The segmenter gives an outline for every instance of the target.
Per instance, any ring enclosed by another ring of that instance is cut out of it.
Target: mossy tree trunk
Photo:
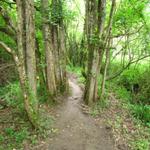
[[[110,32],[112,25],[113,17],[115,10],[116,0],[112,0],[111,8],[108,22],[107,27],[105,30],[106,10],[106,0],[102,0],[94,1],[88,0],[86,6],[87,7],[86,10],[86,28],[88,47],[89,56],[88,59],[88,70],[86,83],[85,90],[84,99],[86,103],[90,105],[98,99],[98,80],[100,73],[104,53],[107,48],[109,39]],[[102,87],[102,93],[104,89],[104,84]],[[108,61],[106,64],[106,68],[107,70]],[[106,69],[105,71],[105,76],[106,74]],[[108,58],[108,54],[107,52],[107,56]],[[105,84],[105,82],[102,83]]]
[[[33,126],[37,128],[38,126],[38,103],[37,96],[36,77],[36,73],[35,44],[35,36],[34,17],[34,1],[32,0],[25,1],[21,0],[16,0],[17,8],[17,15],[18,19],[17,33],[18,56],[18,62],[16,57],[15,61],[18,69],[21,87],[24,98],[25,109],[26,109],[29,119]],[[24,15],[24,19],[23,17]]]
[[[60,92],[65,92],[68,88],[68,83],[66,69],[66,45],[65,32],[63,18],[63,11],[62,6],[63,8],[63,2],[59,0],[52,0],[52,9],[51,13],[52,19],[51,28],[52,32],[53,44],[52,42],[53,48],[53,49],[55,56],[55,74],[57,86],[57,90]]]
[[[111,41],[112,39],[110,37],[112,30],[113,17],[116,9],[116,0],[112,0],[111,9],[110,11],[108,24],[106,32],[104,37],[104,41],[103,44],[104,42],[103,46],[104,44],[103,48],[105,49],[106,53],[106,59],[104,67],[104,72],[101,85],[100,98],[101,99],[103,98],[105,91],[105,84],[107,72],[108,64],[109,66],[110,54],[110,49]]]
[[[97,100],[98,88],[98,76],[100,69],[102,61],[103,55],[103,46],[102,37],[104,26],[105,20],[105,16],[106,0],[92,1],[94,0],[88,0],[86,6],[87,7],[89,7],[85,9],[87,10],[86,13],[86,28],[88,47],[88,68],[86,84],[85,88],[84,99],[86,103],[86,104],[91,105]]]
[[[44,45],[46,60],[46,80],[49,94],[52,96],[55,94],[56,94],[56,87],[55,70],[55,66],[54,64],[55,60],[53,51],[51,31],[50,23],[49,18],[50,9],[50,5],[48,0],[42,0],[41,3],[42,12],[43,26],[43,33]]]

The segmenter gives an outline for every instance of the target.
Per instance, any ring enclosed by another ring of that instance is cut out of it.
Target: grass
[[[0,109],[1,110],[0,117],[0,150],[5,150],[3,149],[9,150],[16,149],[23,150],[25,145],[32,146],[36,144],[47,137],[49,134],[53,133],[52,127],[54,120],[52,116],[48,111],[49,108],[45,107],[45,105],[41,103],[40,106],[39,111],[39,115],[40,129],[38,130],[34,130],[31,125],[29,121],[26,113],[24,109],[24,105],[22,95],[19,84],[18,82],[13,82],[4,87],[0,87],[0,99],[3,99],[7,104],[7,108],[4,109],[2,106]]]
[[[149,150],[150,148],[150,128],[149,124],[150,120],[150,107],[149,105],[137,104],[132,102],[132,96],[131,94],[126,88],[118,86],[118,85],[115,81],[113,82],[106,83],[110,85],[108,86],[107,86],[111,92],[115,93],[116,97],[116,100],[117,98],[119,102],[117,106],[121,111],[120,114],[117,114],[115,119],[113,121],[112,126],[114,129],[115,130],[121,130],[121,136],[123,136],[123,138],[127,139],[128,146],[129,146],[131,150]],[[126,122],[126,119],[127,121],[129,117],[131,120],[129,126]],[[120,116],[121,113],[121,118]]]
[[[16,82],[10,83],[6,86],[0,88],[0,98],[6,101],[6,102],[8,106],[13,106],[11,107],[15,106],[18,106],[18,104],[20,108],[20,104],[24,101],[23,100],[19,84],[16,80]]]

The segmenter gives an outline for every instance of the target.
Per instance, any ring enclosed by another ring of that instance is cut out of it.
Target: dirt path
[[[49,139],[49,144],[48,144],[46,149],[49,150],[114,150],[114,143],[112,139],[111,135],[104,125],[102,123],[98,124],[95,120],[95,119],[87,115],[83,114],[80,108],[82,99],[82,91],[76,82],[77,81],[71,80],[73,81],[69,81],[70,86],[72,90],[72,96],[70,96],[64,104],[63,106],[59,106],[59,108],[57,113],[58,119],[57,117],[55,128],[59,129],[58,130],[58,132],[50,141]]]

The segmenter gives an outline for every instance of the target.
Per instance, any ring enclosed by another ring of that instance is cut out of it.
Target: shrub
[[[140,120],[147,125],[150,125],[150,105],[149,107],[150,101],[150,82],[149,78],[150,72],[150,68],[147,66],[143,65],[139,65],[135,67],[131,66],[129,69],[125,70],[116,80],[113,81],[117,81],[116,85],[112,87],[115,87],[114,90],[114,91],[120,99],[124,100],[125,103],[128,103],[128,107],[129,107],[134,117]],[[134,91],[134,85],[138,84],[138,91]]]
[[[149,141],[144,139],[140,139],[137,141],[132,142],[132,146],[134,150],[149,150],[149,145],[150,147],[149,142]]]
[[[149,77],[150,73],[150,69],[147,67],[144,68],[144,65],[143,68],[140,66],[138,67],[130,67],[130,69],[125,70],[118,79],[117,82],[119,86],[124,86],[127,90],[128,91],[132,94],[132,102],[136,103],[149,104],[150,104],[150,82]]]
[[[132,91],[133,85],[138,84],[139,83],[140,75],[141,77],[140,70],[136,68],[133,68],[132,66],[132,68],[125,70],[119,78],[118,83],[124,86],[128,91]]]
[[[148,105],[143,105],[133,104],[135,105],[131,105],[131,111],[134,116],[135,117],[141,120],[146,124],[149,125],[150,123],[150,106]]]
[[[21,91],[19,84],[19,82],[12,82],[14,83],[10,83],[6,86],[2,88],[0,88],[0,98],[4,100],[5,100],[8,105],[9,106],[13,106],[13,107],[15,106],[20,107],[23,103],[23,99]]]
[[[139,81],[140,88],[140,92],[138,93],[137,98],[141,103],[146,104],[150,104],[150,82],[149,78],[150,74],[150,69],[149,69],[145,71],[142,75]]]

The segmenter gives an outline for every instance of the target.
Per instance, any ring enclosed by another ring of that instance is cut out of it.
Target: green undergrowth
[[[39,113],[39,122],[40,126],[38,130],[33,129],[29,121],[26,113],[24,109],[24,105],[22,95],[19,84],[16,80],[16,82],[10,83],[6,86],[0,88],[0,99],[4,101],[4,103],[8,106],[5,108],[6,107],[0,105],[0,112],[1,110],[0,117],[0,150],[5,150],[3,149],[9,150],[16,149],[23,150],[25,146],[25,145],[32,146],[33,146],[40,142],[40,141],[45,139],[48,135],[53,133],[53,129],[52,127],[54,120],[52,116],[48,111],[49,108],[44,106],[45,99],[43,102],[42,98],[44,97],[40,97],[40,101],[39,106],[40,104]]]
[[[140,104],[136,104],[132,103],[131,93],[127,91],[124,87],[119,87],[113,83],[113,86],[111,86],[111,92],[115,93],[116,97],[119,101],[117,108],[121,110],[122,111],[118,114],[116,114],[116,118],[112,121],[113,123],[113,128],[115,128],[117,130],[121,130],[122,135],[126,140],[127,138],[127,143],[131,150],[149,150],[150,148],[150,127],[149,123],[150,119],[150,111],[149,106]],[[126,127],[126,121],[124,120],[131,119],[131,122],[133,122],[133,125],[127,125],[130,127]]]
[[[114,129],[115,131],[116,129],[116,134],[118,134],[118,130],[120,130],[120,136],[122,136],[122,138],[126,139],[126,143],[129,147],[132,150],[149,150],[150,148],[150,94],[150,85],[149,87],[150,83],[149,77],[150,73],[150,67],[145,64],[143,65],[131,66],[131,67],[127,69],[119,76],[113,80],[109,81],[106,82],[106,91],[105,95],[101,100],[96,103],[92,109],[91,114],[94,117],[104,113],[108,111],[107,110],[111,109],[112,105],[117,105],[113,108],[111,113],[114,113],[115,118],[111,117],[110,118],[111,124]],[[113,93],[118,102],[117,104],[113,104],[109,98],[109,93]],[[113,72],[117,72],[118,69],[120,65],[117,62],[110,71],[109,74],[113,74]],[[100,92],[101,88],[101,77],[100,75],[98,82],[98,89]],[[138,84],[138,89],[134,89],[134,86],[137,86]],[[129,124],[127,121],[128,119],[131,120]],[[120,138],[119,135],[118,138]]]
[[[3,149],[12,150],[13,148],[16,149],[23,150],[26,145],[28,145],[28,147],[32,147],[45,139],[46,139],[46,137],[53,133],[53,129],[51,125],[52,125],[53,119],[48,116],[47,115],[46,120],[40,120],[43,122],[41,122],[44,126],[45,128],[45,125],[48,125],[49,129],[44,129],[36,130],[32,129],[32,128],[28,120],[22,119],[18,116],[14,116],[16,117],[15,121],[10,120],[6,123],[7,122],[3,122],[3,128],[1,129],[0,136],[0,150],[5,150]],[[1,118],[0,121],[1,123]],[[12,122],[14,123],[11,123]]]
[[[105,110],[108,108],[109,108],[110,104],[108,100],[107,101],[108,96],[106,93],[105,95],[102,99],[97,101],[91,108],[90,112],[91,116],[95,117],[100,116],[103,112]]]
[[[134,128],[133,134],[130,130],[131,127],[126,129],[127,131],[123,134],[127,140],[131,150],[149,150],[150,148],[150,99],[149,90],[150,92],[149,80],[148,75],[149,77],[150,71],[149,66],[144,65],[140,65],[138,66],[132,66],[123,72],[120,76],[115,79],[111,81],[108,81],[106,85],[110,92],[115,94],[116,99],[119,101],[118,107],[123,111],[121,112],[126,114],[124,118],[125,119],[129,117],[132,120],[133,124],[132,128]],[[122,127],[122,123],[123,115],[122,116],[119,120],[120,120],[120,122],[116,120],[114,124],[116,123],[118,125],[113,128],[120,128]],[[138,89],[134,89],[134,85],[138,85]]]
[[[150,86],[149,77],[150,71],[149,66],[143,65],[131,66],[131,67],[127,69],[119,76],[113,80],[109,81],[106,82],[106,91],[104,96],[100,101],[100,99],[92,106],[90,110],[90,114],[94,117],[101,115],[108,110],[111,109],[112,105],[116,105],[111,115],[116,117],[114,119],[112,116],[108,122],[110,121],[114,130],[120,130],[120,136],[122,136],[127,141],[126,145],[127,144],[131,150],[149,150],[150,148],[150,94],[149,96]],[[82,68],[78,67],[68,67],[69,72],[77,74],[79,82],[84,83],[85,83],[85,80],[82,74]],[[113,74],[113,72],[117,72],[118,69],[120,65],[119,63],[116,63],[111,66],[109,74]],[[112,104],[110,100],[109,95],[111,93],[115,94],[115,97],[118,102],[116,103],[118,104]],[[98,83],[98,91],[99,91],[98,95],[100,98],[101,82],[101,76],[99,76]],[[136,91],[133,90],[134,85],[138,85],[138,90]],[[125,121],[129,119],[129,123]]]
[[[21,102],[22,104],[23,100],[19,84],[16,80],[16,82],[10,83],[6,86],[0,88],[0,98],[5,101],[7,105],[13,107],[17,107],[17,108],[21,107]]]
[[[136,73],[134,73],[132,77],[129,77],[128,76],[128,74],[124,74],[118,79],[118,83],[116,85],[117,87],[115,91],[119,98],[124,100],[125,102],[129,104],[129,108],[134,117],[141,120],[145,125],[149,125],[150,123],[150,94],[149,96],[150,86],[146,84],[149,83],[148,78],[146,78],[147,74],[149,74],[150,73],[149,70],[147,72],[143,72],[141,76],[141,74],[138,75],[139,76],[136,80],[136,82],[133,81],[132,78],[134,78],[135,74],[137,75]],[[124,86],[120,86],[118,87],[119,84],[123,82],[121,81],[126,78],[129,78],[125,80],[128,84],[129,86],[127,87],[122,84]],[[133,91],[130,89],[134,88],[134,85],[136,85],[137,83],[139,87],[138,91]],[[129,80],[131,78],[131,83]],[[130,71],[131,73],[131,70]],[[144,81],[145,80],[147,81]]]
[[[78,78],[77,79],[79,83],[81,83],[85,84],[85,79],[82,74],[83,68],[79,67],[73,67],[72,65],[68,65],[70,66],[67,66],[67,71],[71,73],[75,73],[73,74],[77,75]]]

